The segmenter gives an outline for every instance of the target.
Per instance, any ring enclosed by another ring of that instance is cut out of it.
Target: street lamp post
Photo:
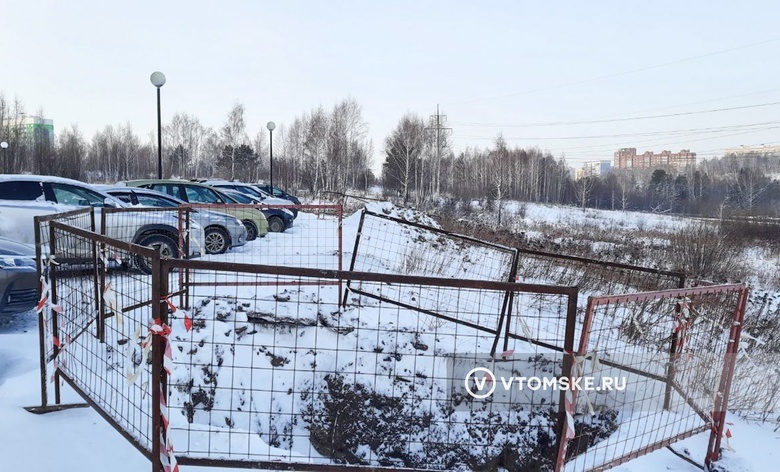
[[[273,197],[274,192],[273,173],[273,131],[275,128],[275,124],[272,120],[267,123],[267,129],[269,130],[269,134],[270,138],[269,137],[270,145],[269,143],[270,157],[270,193]]]
[[[160,94],[160,90],[166,81],[166,76],[161,72],[157,71],[152,73],[150,79],[151,83],[157,88],[157,108],[158,140],[158,179],[162,179],[162,165],[161,142],[161,117]]]
[[[9,145],[6,141],[4,141],[0,143],[0,147],[2,148],[3,152],[3,173],[8,173],[7,158],[7,149]]]

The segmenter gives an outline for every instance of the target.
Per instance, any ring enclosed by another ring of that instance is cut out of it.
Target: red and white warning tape
[[[685,298],[679,302],[680,306],[680,310],[675,313],[675,326],[674,331],[677,337],[677,343],[675,357],[675,361],[680,359],[690,340],[690,329],[693,323],[692,311],[689,304],[691,299]]]
[[[66,336],[65,342],[61,342],[59,334],[53,332],[49,322],[48,311],[63,313],[62,306],[51,303],[51,289],[48,279],[48,274],[52,265],[60,265],[56,260],[56,256],[52,254],[45,259],[43,273],[40,278],[40,289],[41,295],[35,309],[41,316],[42,323],[44,331],[44,339],[51,340],[52,351],[54,347],[58,348],[57,354],[52,357],[55,372],[59,366],[67,367],[65,359],[59,357],[65,350],[70,341],[70,336]],[[55,382],[55,374],[50,375],[50,382]]]
[[[576,436],[574,417],[576,402],[576,395],[574,389],[570,388],[565,391],[565,396],[566,428],[564,435],[564,439],[568,441],[572,439]],[[571,374],[572,379],[581,377],[584,372],[584,364],[589,359],[592,363],[594,372],[599,369],[600,365],[596,351],[579,356],[571,352],[568,354],[573,356],[573,362]],[[595,412],[587,393],[583,392],[588,409],[588,413],[592,416]]]
[[[179,470],[169,432],[169,423],[166,412],[167,411],[166,394],[162,384],[160,384],[160,411],[162,427],[161,434],[159,440],[161,444],[160,455],[160,460],[165,472],[178,472]],[[172,329],[166,324],[161,323],[160,319],[155,319],[149,328],[149,332],[144,342],[144,350],[146,353],[152,343],[153,337],[158,336],[163,339],[165,346],[163,360],[163,368],[169,376],[172,372],[173,364],[172,351],[170,346],[169,337]]]

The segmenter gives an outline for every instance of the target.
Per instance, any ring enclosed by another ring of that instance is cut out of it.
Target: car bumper
[[[231,229],[231,247],[237,247],[245,245],[247,243],[246,236],[247,234],[246,227],[241,224]]]
[[[199,257],[205,253],[205,233],[203,228],[190,229],[189,253],[190,251],[189,258]]]
[[[0,300],[0,313],[5,314],[9,314],[25,312],[35,307],[38,301],[38,280],[37,273],[35,268],[19,268],[15,269],[0,269],[0,294],[2,297]]]

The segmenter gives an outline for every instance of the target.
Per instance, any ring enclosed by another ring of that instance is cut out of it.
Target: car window
[[[245,204],[249,204],[254,203],[252,199],[246,195],[236,191],[237,192],[229,193],[228,196],[235,200],[239,203]]]
[[[152,184],[147,187],[152,189],[172,196],[178,198],[180,197],[179,186],[172,184]]]
[[[40,182],[30,181],[9,181],[4,182],[0,182],[0,199],[7,200],[30,201],[41,200],[45,200],[42,187]]]
[[[49,183],[57,203],[75,206],[95,206],[100,207],[105,206],[104,201],[106,197],[96,192],[89,189],[68,184],[58,183]]]
[[[160,197],[143,195],[137,195],[138,200],[140,204],[144,206],[155,207],[163,207],[167,208],[172,207],[177,207],[178,205],[176,203]]]
[[[191,186],[187,186],[185,189],[187,196],[188,202],[201,203],[223,203],[219,197],[214,191],[208,188],[203,187]]]
[[[130,195],[128,194],[121,194],[111,193],[114,197],[126,203],[131,203],[132,199]]]
[[[251,186],[243,186],[239,188],[236,189],[238,190],[252,195],[260,199],[264,199],[266,196],[260,191]]]

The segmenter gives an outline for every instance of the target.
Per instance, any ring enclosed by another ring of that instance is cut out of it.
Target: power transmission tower
[[[435,137],[436,149],[434,168],[435,176],[434,174],[433,190],[435,194],[439,194],[440,190],[441,155],[441,151],[443,147],[449,146],[444,138],[452,133],[452,129],[444,126],[447,120],[447,116],[440,113],[439,106],[437,103],[436,115],[430,115],[431,126],[425,128],[426,133],[430,133]]]

